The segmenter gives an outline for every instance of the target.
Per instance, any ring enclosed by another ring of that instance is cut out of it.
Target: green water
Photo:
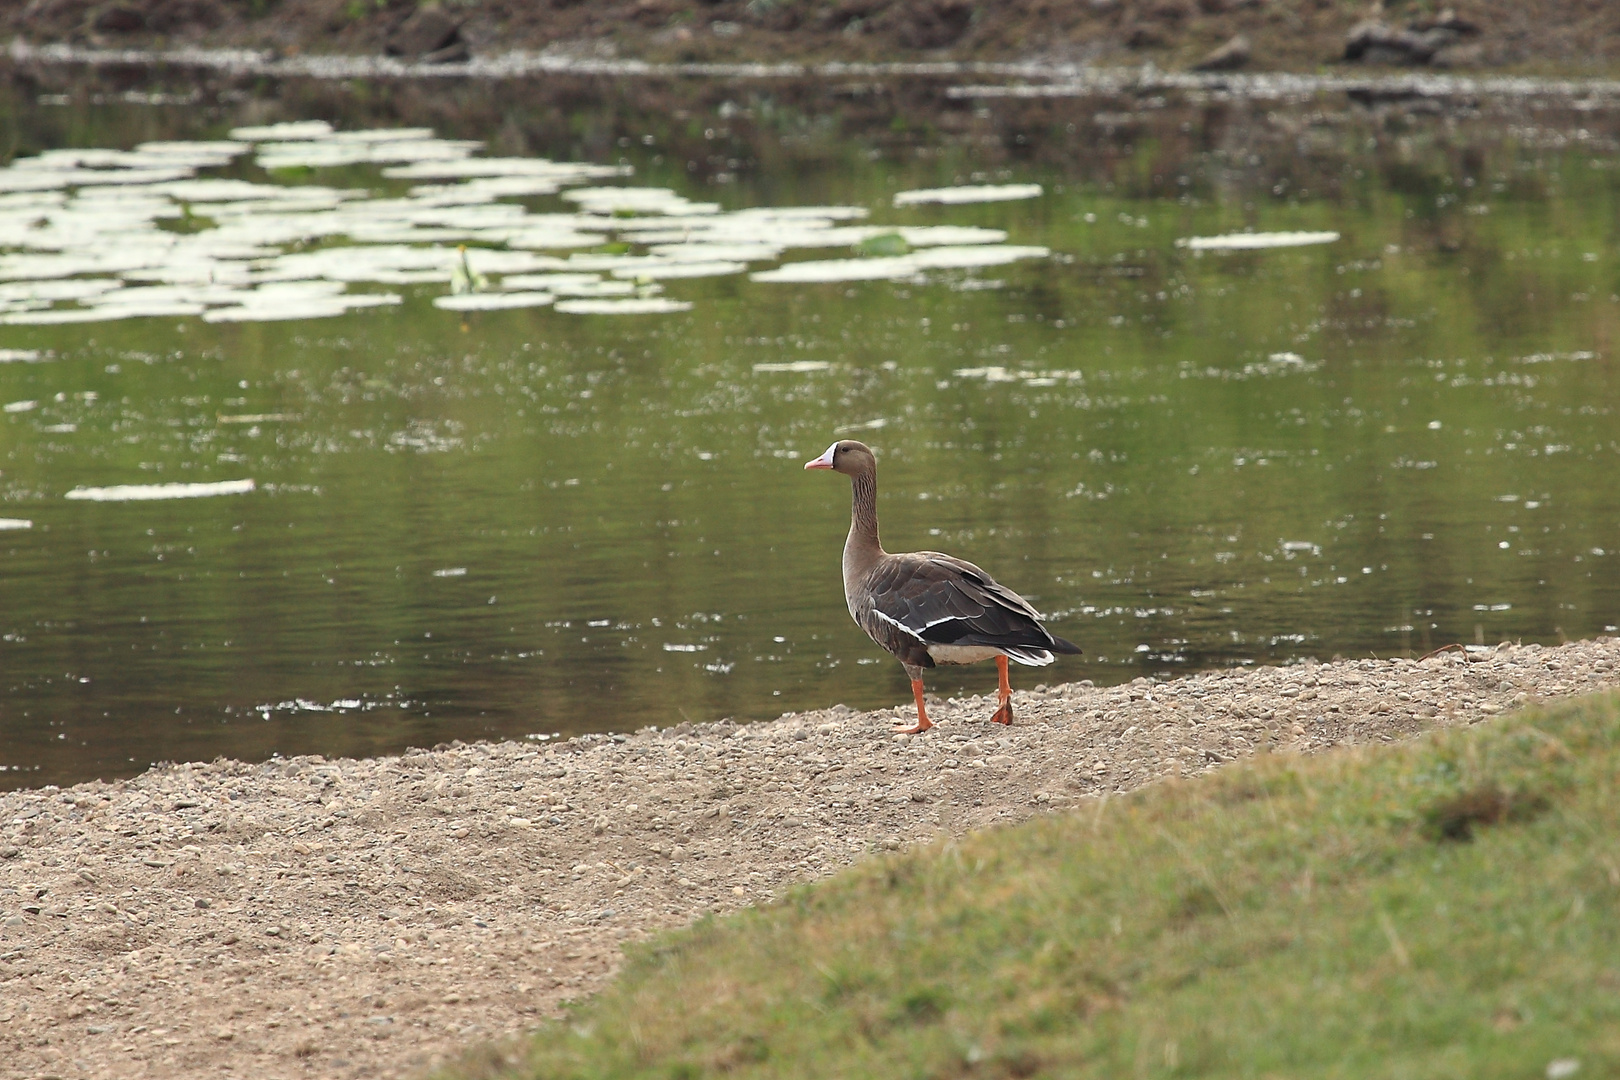
[[[0,330],[0,348],[43,352],[43,362],[0,364],[0,402],[39,402],[0,417],[0,516],[34,521],[0,539],[0,785],[33,785],[133,773],[156,759],[374,753],[447,740],[618,730],[831,705],[878,706],[907,699],[903,672],[849,622],[838,577],[848,484],[799,467],[840,434],[866,439],[880,454],[880,512],[889,549],[940,548],[980,563],[1051,615],[1050,626],[1086,651],[1014,682],[1117,681],[1221,665],[1421,652],[1451,643],[1600,634],[1620,621],[1616,328],[1620,321],[1613,117],[1389,115],[1334,101],[1243,108],[1155,102],[1120,131],[1120,102],[1002,103],[991,110],[856,116],[831,96],[772,113],[766,91],[741,88],[674,113],[486,94],[463,110],[387,117],[523,154],[634,164],[635,181],[734,207],[837,203],[870,207],[873,223],[990,225],[1054,258],[912,281],[783,286],[737,276],[665,283],[691,312],[639,317],[570,317],[546,308],[458,316],[430,306],[445,286],[402,286],[403,304],[321,320],[223,325],[176,317]],[[196,109],[15,99],[0,126],[3,153],[220,136],[236,122],[303,118],[312,103],[288,89],[279,98]],[[72,487],[238,479],[256,480],[252,495],[147,503],[67,502]],[[895,190],[977,181],[1043,183],[1042,198],[1001,204],[892,209]],[[1335,244],[1251,252],[1194,254],[1174,241],[1242,230],[1337,230]],[[995,678],[989,666],[938,671],[931,692],[986,692]],[[379,186],[377,169],[353,167],[287,181]],[[755,363],[827,361],[823,371],[755,372]],[[353,99],[351,127],[380,125]]]

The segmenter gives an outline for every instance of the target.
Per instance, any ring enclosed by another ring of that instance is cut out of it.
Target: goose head
[[[869,447],[857,440],[841,440],[835,442],[820,456],[805,463],[804,468],[808,470],[821,469],[834,471],[853,476],[874,474],[876,469],[875,455]]]

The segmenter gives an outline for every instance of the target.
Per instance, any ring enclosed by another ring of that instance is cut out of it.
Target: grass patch
[[[580,1077],[1240,1077],[1519,1078],[1620,1076],[1620,697],[1604,695],[1391,747],[1347,749],[1313,759],[1268,755],[1191,782],[1167,783],[1080,810],[868,862],[765,908],[702,922],[636,950],[624,974],[601,995],[542,1030],[517,1063],[471,1062],[445,1076]]]

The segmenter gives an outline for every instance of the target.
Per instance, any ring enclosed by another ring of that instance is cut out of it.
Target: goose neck
[[[846,546],[846,563],[868,565],[882,555],[876,504],[876,477],[868,473],[852,476],[852,504],[851,525]]]

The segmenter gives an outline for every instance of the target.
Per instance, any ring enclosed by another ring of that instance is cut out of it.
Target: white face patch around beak
[[[829,470],[834,468],[833,461],[838,442],[833,442],[821,456],[805,463],[804,468],[808,470],[815,469],[825,469]]]

